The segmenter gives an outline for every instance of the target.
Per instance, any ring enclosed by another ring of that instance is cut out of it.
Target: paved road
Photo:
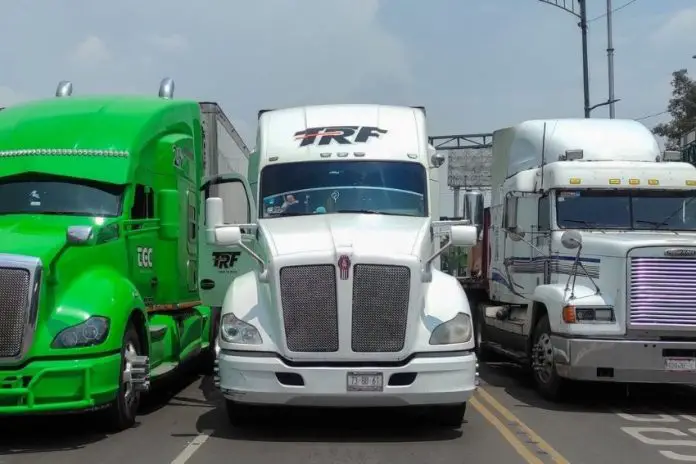
[[[138,427],[114,436],[96,434],[94,423],[84,416],[58,417],[0,423],[0,463],[45,464],[83,463],[88,464],[196,464],[229,462],[301,464],[373,464],[552,463],[595,464],[625,462],[644,464],[696,462],[696,396],[690,388],[647,388],[631,389],[581,384],[573,390],[572,400],[562,406],[542,402],[531,389],[528,379],[515,367],[505,363],[493,363],[484,367],[482,385],[467,413],[467,420],[460,431],[437,430],[420,426],[418,419],[396,413],[391,415],[355,410],[344,412],[318,411],[285,412],[275,417],[277,424],[259,431],[243,432],[228,426],[219,398],[212,388],[209,379],[188,379],[151,399],[140,417]]]

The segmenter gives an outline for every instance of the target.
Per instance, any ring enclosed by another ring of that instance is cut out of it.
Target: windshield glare
[[[557,223],[560,228],[610,229],[665,230],[696,230],[696,191],[636,190],[562,190],[557,192],[556,201]]]
[[[52,176],[41,176],[31,175],[0,179],[0,214],[45,214],[108,217],[117,217],[120,213],[123,186]]]
[[[261,195],[262,200],[260,217],[265,218],[295,215],[324,214],[357,212],[424,217],[428,215],[427,200],[427,177],[425,168],[417,162],[373,161],[316,161],[280,164],[268,166],[263,169],[261,175]]]

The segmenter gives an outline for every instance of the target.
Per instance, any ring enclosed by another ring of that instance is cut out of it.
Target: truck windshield
[[[560,228],[659,230],[696,230],[696,191],[640,190],[559,190],[557,194],[556,208],[557,214],[557,223]]]
[[[124,188],[120,186],[61,177],[32,175],[28,176],[0,178],[0,214],[48,214],[105,217],[117,217],[120,213],[122,196]]]
[[[358,212],[423,217],[428,215],[427,198],[427,177],[425,167],[415,162],[375,161],[315,161],[309,162],[288,163],[268,166],[262,170],[260,182],[262,199],[260,217],[267,218],[280,216]]]

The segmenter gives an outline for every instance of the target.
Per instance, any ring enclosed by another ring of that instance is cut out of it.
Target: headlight
[[[262,337],[256,328],[252,325],[237,318],[234,314],[229,313],[222,316],[220,327],[220,334],[222,339],[226,342],[230,343],[254,345],[258,345],[262,344]]]
[[[472,339],[473,329],[470,315],[463,313],[459,313],[454,318],[437,326],[433,331],[429,343],[432,345],[439,345],[463,343],[467,342]]]
[[[94,316],[81,323],[64,329],[57,334],[51,345],[52,348],[73,348],[93,346],[103,343],[109,334],[110,322],[109,318],[97,316]]]
[[[610,306],[597,306],[593,307],[587,306],[578,306],[568,305],[563,307],[562,318],[566,324],[585,323],[614,323],[616,319],[615,318],[614,308]]]

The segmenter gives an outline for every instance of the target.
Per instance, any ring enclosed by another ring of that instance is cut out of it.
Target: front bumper
[[[119,387],[118,383],[121,362],[120,353],[115,353],[98,358],[67,360],[50,360],[32,361],[22,368],[14,370],[7,370],[0,366],[0,415],[17,415],[37,413],[60,413],[96,409],[111,402],[116,396]]]
[[[417,405],[458,404],[468,401],[476,389],[478,377],[476,356],[472,353],[443,353],[436,357],[431,354],[415,357],[402,366],[386,367],[292,367],[275,355],[260,356],[254,353],[232,352],[221,350],[217,361],[216,382],[226,398],[237,402],[253,404],[300,406],[339,407],[387,407]],[[347,373],[376,373],[383,373],[384,387],[381,392],[347,392]],[[285,379],[290,373],[296,384],[301,377],[302,385],[289,385]]]
[[[575,380],[642,383],[696,384],[696,370],[683,365],[679,371],[667,366],[668,359],[691,359],[696,365],[696,342],[680,342],[625,340],[581,339],[552,335],[551,339],[554,350],[554,358],[558,374],[562,377]]]

